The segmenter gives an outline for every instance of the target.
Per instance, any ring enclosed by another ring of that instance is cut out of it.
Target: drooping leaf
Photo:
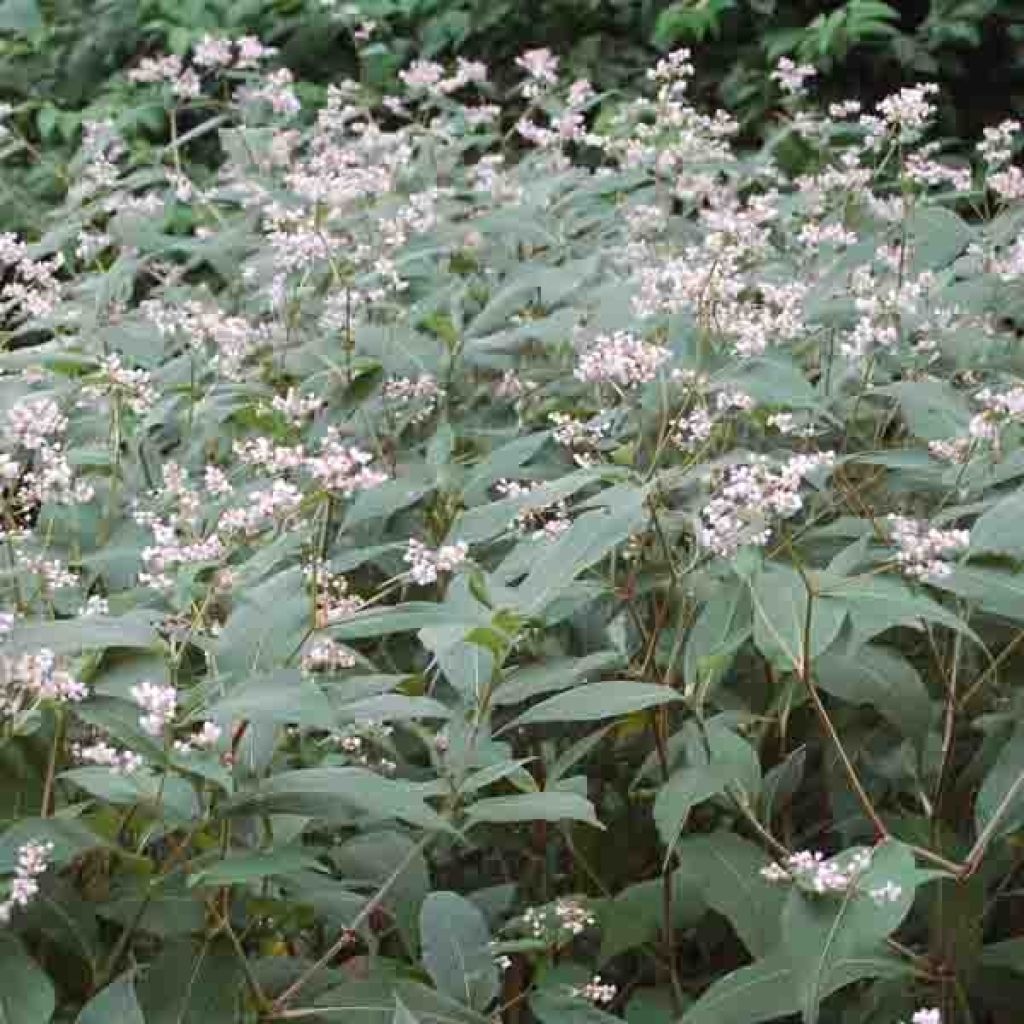
[[[484,917],[480,910],[466,899],[453,892],[432,892],[423,902],[420,912],[420,928],[423,963],[438,989],[450,997],[477,1009],[484,1010],[497,995],[499,986],[497,969],[489,948],[490,934]]]

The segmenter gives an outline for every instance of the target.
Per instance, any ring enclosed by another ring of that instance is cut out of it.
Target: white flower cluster
[[[209,750],[220,742],[223,734],[222,728],[212,721],[204,721],[198,730],[194,730],[186,739],[175,740],[173,747],[176,753],[183,755],[187,755],[195,751]]]
[[[438,383],[435,377],[429,374],[422,374],[415,378],[403,377],[394,377],[385,382],[382,393],[384,399],[395,406],[402,407],[410,405],[416,406],[410,420],[414,423],[422,422],[430,417],[444,396],[444,390]]]
[[[410,538],[403,560],[410,565],[410,575],[414,582],[422,586],[436,582],[441,574],[454,571],[458,566],[465,562],[468,556],[468,545],[462,541],[443,545],[434,551],[415,538]]]
[[[817,74],[817,70],[811,65],[798,65],[789,57],[780,57],[771,76],[772,80],[776,82],[784,93],[793,97],[800,97],[806,94],[806,82]]]
[[[132,751],[118,748],[102,740],[98,740],[89,744],[73,744],[72,753],[75,759],[84,764],[102,766],[108,768],[112,774],[124,776],[133,774],[144,765],[144,757]]]
[[[941,1011],[936,1008],[923,1008],[914,1012],[911,1019],[911,1024],[942,1024],[942,1020]]]
[[[0,658],[0,713],[12,717],[42,701],[53,701],[61,703],[79,703],[89,695],[88,687],[60,666],[52,650],[44,648],[35,653]]]
[[[548,414],[548,419],[552,425],[552,436],[555,442],[571,451],[573,460],[579,466],[584,468],[595,465],[597,459],[597,449],[601,441],[609,433],[609,424],[598,419],[586,421],[564,413],[554,412]]]
[[[0,903],[0,923],[8,924],[16,907],[25,908],[39,892],[38,878],[49,868],[54,848],[53,842],[29,841],[19,847],[14,877],[11,884],[11,892],[7,900]]]
[[[323,407],[325,403],[323,399],[316,395],[308,394],[301,394],[294,388],[289,388],[284,396],[276,395],[271,399],[271,408],[285,416],[292,426],[301,426],[304,421]]]
[[[380,772],[386,775],[394,774],[397,769],[397,763],[372,748],[386,746],[393,734],[393,727],[374,720],[365,720],[351,725],[340,731],[331,734],[331,742],[339,748],[351,762]]]
[[[522,535],[536,539],[556,539],[572,525],[567,505],[564,500],[545,502],[527,503],[517,511],[510,525]],[[520,498],[537,490],[541,485],[537,483],[525,483],[503,479],[495,483],[495,490],[504,498]]]
[[[388,479],[387,474],[371,468],[372,455],[354,446],[346,446],[339,441],[336,430],[330,428],[319,454],[308,459],[306,465],[313,478],[327,490],[338,492],[348,497],[359,491],[376,487]]]
[[[756,404],[748,394],[737,390],[727,389],[716,394],[713,412],[704,407],[698,407],[678,418],[673,429],[672,438],[675,444],[687,451],[695,451],[709,440],[716,425],[733,412],[750,412]]]
[[[155,684],[149,681],[145,681],[130,688],[131,697],[144,713],[139,718],[139,724],[143,731],[154,737],[161,737],[168,726],[173,720],[176,710],[178,695],[174,686]]]
[[[889,139],[905,145],[917,141],[936,114],[936,107],[932,99],[939,92],[937,84],[927,83],[904,88],[882,100],[877,106],[877,115],[862,115],[860,123],[868,131],[868,146],[879,147]]]
[[[668,358],[669,354],[666,349],[643,340],[628,331],[621,330],[608,334],[600,335],[579,355],[575,375],[579,380],[590,383],[607,383],[623,388],[629,388],[655,380],[659,368]]]
[[[947,576],[953,571],[948,561],[970,545],[970,531],[959,529],[940,529],[925,522],[892,514],[887,517],[891,538],[898,548],[896,559],[903,573],[909,577],[922,580]]]
[[[571,937],[579,936],[587,929],[597,924],[596,916],[582,903],[569,897],[561,897],[552,904],[541,907],[528,907],[522,917],[522,922],[531,936],[535,938],[549,940],[566,934]]]
[[[569,990],[570,997],[583,999],[596,1005],[607,1005],[614,1001],[618,990],[616,985],[602,981],[601,975],[595,974],[592,979],[582,986],[572,986]]]
[[[773,862],[760,870],[761,876],[771,882],[795,882],[801,887],[817,894],[846,893],[871,864],[871,851],[863,849],[829,859],[820,851],[803,850],[792,854],[781,863]]]
[[[536,48],[524,52],[516,58],[515,64],[525,72],[528,78],[521,88],[523,95],[531,99],[538,97],[544,91],[557,83],[559,60],[548,48]]]
[[[120,357],[116,352],[101,358],[95,382],[88,385],[83,389],[83,396],[94,399],[106,396],[119,399],[134,412],[141,415],[149,411],[155,404],[158,396],[150,372],[140,369],[134,370],[124,367]]]
[[[303,654],[300,662],[302,670],[308,673],[331,673],[354,667],[357,662],[355,655],[342,645],[330,638],[320,638],[313,642]]]
[[[316,567],[309,565],[304,567],[304,575],[309,582],[315,581],[316,589],[315,599],[317,628],[322,628],[348,619],[363,607],[364,601],[360,596],[350,593],[348,581],[343,576],[333,575],[323,566]]]
[[[17,484],[17,502],[26,510],[50,501],[62,504],[78,504],[90,501],[95,493],[87,482],[75,478],[64,447],[64,436],[69,422],[55,399],[45,396],[31,396],[17,400],[8,410],[5,425],[6,438],[11,447],[24,449],[21,457],[0,452],[0,486],[5,481]]]
[[[405,86],[414,93],[424,93],[435,97],[448,96],[470,84],[483,84],[487,82],[488,72],[486,65],[480,62],[471,61],[458,57],[455,71],[450,75],[446,75],[445,68],[438,63],[426,60],[416,60],[406,69],[399,72],[399,77]]]
[[[57,274],[63,265],[63,259],[60,253],[46,259],[33,259],[30,254],[29,247],[12,233],[0,233],[0,279],[3,283],[0,287],[0,319],[44,318],[50,316],[56,308],[61,296],[61,286]]]
[[[804,508],[800,488],[808,475],[834,464],[834,453],[793,456],[779,468],[774,468],[765,460],[761,459],[727,468],[709,503],[701,510],[698,538],[702,545],[722,557],[732,557],[741,546],[748,544],[764,546],[770,538],[773,518],[790,518]]]

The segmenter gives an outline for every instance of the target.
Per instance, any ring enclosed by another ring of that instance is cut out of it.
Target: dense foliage
[[[976,138],[985,124],[1024,112],[1024,12],[1018,0],[908,0],[890,4],[877,0],[767,0],[0,0],[0,104],[12,105],[16,136],[0,142],[0,229],[38,231],[47,211],[67,190],[72,157],[86,121],[112,118],[132,152],[167,142],[167,123],[162,110],[125,87],[125,71],[147,53],[185,54],[207,34],[234,36],[253,34],[281,49],[281,58],[312,100],[326,84],[357,75],[364,85],[386,91],[396,86],[398,71],[416,58],[486,60],[506,86],[515,56],[531,47],[546,46],[561,54],[566,69],[589,78],[600,90],[635,89],[658,54],[682,44],[698,48],[692,94],[709,106],[724,105],[739,118],[746,140],[761,140],[771,125],[775,92],[770,73],[782,55],[818,68],[820,95],[835,99],[855,93],[866,105],[924,77],[941,85],[939,120],[945,137]],[[353,46],[352,32],[368,22],[375,27],[371,46]],[[190,152],[190,159],[217,162],[218,152]]]
[[[585,79],[564,80],[550,51],[528,50],[501,73],[517,84],[503,97],[483,64],[412,62],[396,95],[348,81],[303,99],[274,53],[253,37],[205,37],[184,56],[144,56],[122,86],[169,123],[167,144],[130,148],[111,120],[86,123],[62,203],[45,214],[39,236],[0,235],[3,701],[0,1004],[8,1021],[153,1024],[273,1021],[745,1024],[765,1020],[997,1023],[1016,1019],[1023,969],[1020,834],[1024,821],[1024,728],[1015,682],[1024,630],[1024,402],[1019,335],[1024,312],[1024,181],[1015,122],[989,129],[969,163],[946,159],[928,138],[938,91],[908,86],[868,110],[854,101],[818,108],[812,69],[783,60],[772,73],[774,133],[756,152],[737,147],[738,121],[690,104],[690,56],[681,50],[656,63],[640,98],[598,95]],[[374,53],[373,31],[357,28],[350,45]]]

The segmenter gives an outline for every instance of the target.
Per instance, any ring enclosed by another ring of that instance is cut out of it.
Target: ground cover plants
[[[1021,354],[1024,172],[1013,162],[1021,128],[1010,121],[987,130],[970,162],[948,160],[929,135],[936,90],[909,86],[868,110],[853,101],[818,109],[811,70],[784,60],[776,70],[775,132],[753,153],[734,146],[735,120],[689,104],[690,55],[678,50],[652,67],[644,96],[598,95],[585,80],[562,81],[552,52],[522,53],[512,96],[497,95],[485,65],[411,63],[396,96],[341,82],[305,105],[274,52],[254,37],[206,38],[186,55],[145,57],[128,80],[168,118],[168,146],[130,154],[110,122],[87,125],[66,196],[37,237],[1,237],[3,554],[0,1006],[7,1021],[171,1024],[276,1021],[744,1024],[757,1021],[1000,1022],[1016,1019],[1023,969],[1020,836],[1024,820],[1024,729],[1016,683],[1024,628]]]

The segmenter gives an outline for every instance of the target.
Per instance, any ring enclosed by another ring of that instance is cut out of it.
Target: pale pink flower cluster
[[[781,862],[774,862],[761,869],[760,875],[770,882],[795,882],[803,888],[818,894],[845,893],[852,887],[871,864],[871,851],[861,849],[851,854],[828,858],[820,851],[805,850],[794,853]]]
[[[485,64],[458,57],[454,74],[446,75],[444,66],[428,60],[416,60],[409,67],[399,73],[399,78],[410,91],[429,94],[436,97],[448,96],[470,84],[485,84],[489,73]]]
[[[329,429],[319,454],[306,460],[306,466],[316,482],[327,490],[339,492],[348,498],[359,491],[370,489],[384,483],[388,478],[386,473],[372,468],[373,456],[359,448],[342,444],[334,427]]]
[[[790,58],[782,56],[778,61],[771,77],[785,94],[792,97],[802,97],[807,93],[806,82],[818,74],[816,68],[806,64],[798,65]]]
[[[173,720],[176,710],[178,696],[177,691],[173,686],[156,684],[149,681],[145,681],[130,688],[130,695],[143,713],[139,718],[139,724],[143,731],[154,737],[160,737]]]
[[[265,488],[250,491],[246,496],[247,505],[226,510],[220,517],[218,531],[225,536],[240,535],[244,537],[252,537],[272,525],[282,525],[294,519],[299,511],[302,501],[302,493],[297,486],[285,480],[275,479]],[[211,535],[199,550],[206,549],[211,552],[223,553],[223,544],[216,535]]]
[[[67,670],[60,667],[56,656],[52,650],[44,648],[37,652],[13,658],[3,657],[0,661],[0,712],[11,718],[41,701],[54,701],[60,703],[79,703],[89,695],[88,686],[72,676]]]
[[[11,233],[0,233],[0,279],[3,283],[0,287],[0,319],[45,318],[53,313],[60,299],[62,290],[57,274],[63,265],[63,259],[60,253],[48,258],[32,259],[28,245]]]
[[[461,541],[451,544],[446,544],[435,550],[431,549],[415,538],[410,538],[403,560],[410,565],[410,575],[414,582],[422,586],[436,582],[442,573],[449,573],[465,562],[468,556],[468,545]]]
[[[132,370],[124,367],[120,355],[113,353],[101,358],[95,381],[83,388],[83,396],[95,400],[105,395],[123,401],[128,408],[140,415],[149,411],[156,403],[158,395],[149,372],[141,369]]]
[[[168,304],[158,299],[147,299],[139,305],[143,316],[152,323],[163,336],[183,338],[190,348],[197,350],[207,343],[214,349],[214,366],[230,379],[236,379],[245,360],[269,341],[268,328],[253,325],[242,317],[229,315],[219,309],[191,299],[176,305]]]
[[[198,730],[193,731],[186,739],[175,740],[173,748],[179,755],[187,755],[196,751],[208,750],[217,745],[223,736],[223,731],[221,727],[212,721],[204,721]]]
[[[654,380],[659,369],[670,355],[663,347],[647,342],[624,329],[608,334],[598,335],[578,357],[575,375],[579,380],[589,383],[607,383],[623,388],[631,388]]]
[[[557,899],[553,905],[527,908],[522,917],[522,922],[531,936],[540,939],[550,938],[552,934],[567,933],[573,937],[578,936],[597,923],[597,917],[580,901],[567,897],[562,897]]]
[[[609,424],[600,420],[586,421],[565,413],[553,412],[547,416],[552,425],[552,438],[558,444],[570,450],[574,462],[579,466],[584,468],[596,465],[598,447],[609,431]]]
[[[280,413],[294,426],[300,426],[303,422],[322,408],[326,404],[322,398],[313,394],[301,394],[294,388],[289,388],[284,396],[276,395],[271,399],[271,408]]]
[[[55,400],[45,396],[21,398],[9,409],[7,415],[6,432],[10,441],[31,451],[35,451],[53,444],[55,440],[61,437],[67,429],[68,421]]]
[[[19,847],[14,877],[11,884],[11,890],[9,898],[0,904],[0,923],[7,924],[11,919],[15,907],[25,908],[39,892],[38,878],[49,868],[55,845],[51,842],[29,841]]]
[[[280,68],[267,74],[259,83],[239,88],[235,94],[235,101],[244,105],[266,105],[275,114],[286,117],[293,117],[301,111],[301,103],[294,89],[294,76],[288,68]]]
[[[308,673],[330,673],[352,668],[358,663],[354,654],[342,645],[330,638],[320,638],[313,642],[303,654],[300,661],[302,669]]]
[[[800,489],[807,477],[816,471],[830,467],[834,462],[834,453],[828,452],[811,455],[795,455],[777,469],[762,459],[727,467],[709,503],[701,511],[697,534],[700,544],[722,557],[731,558],[743,544],[763,546],[770,540],[773,519],[791,517],[803,509]]]
[[[41,554],[35,554],[19,551],[17,555],[17,565],[24,572],[38,578],[44,588],[48,591],[52,591],[76,587],[79,583],[79,577],[74,571],[69,569],[58,559],[47,559]]]
[[[521,87],[523,95],[531,99],[539,97],[544,91],[557,83],[559,60],[548,48],[536,48],[524,52],[516,58],[515,64],[526,73],[527,79]]]
[[[614,1001],[618,989],[615,984],[603,982],[601,974],[596,974],[590,981],[579,987],[574,986],[569,989],[570,997],[583,999],[596,1005],[607,1005]]]
[[[533,539],[555,539],[563,534],[571,525],[567,503],[563,500],[546,502],[526,503],[516,513],[510,525],[519,533]],[[501,497],[514,499],[521,498],[537,490],[542,485],[535,483],[525,483],[503,479],[497,482],[495,489]]]
[[[970,531],[959,529],[940,529],[925,522],[896,515],[888,515],[887,522],[892,540],[898,548],[896,560],[904,574],[915,579],[942,578],[953,572],[949,560],[970,546]]]
[[[877,106],[875,115],[863,115],[859,122],[868,132],[867,144],[869,148],[878,148],[888,139],[905,145],[917,141],[935,116],[936,107],[932,99],[938,92],[938,86],[933,83],[927,83],[904,88],[882,100]]]
[[[144,765],[144,757],[132,751],[118,748],[102,740],[98,740],[89,744],[73,744],[72,752],[75,759],[83,764],[100,766],[108,768],[112,774],[124,776],[133,774]]]
[[[337,623],[349,618],[363,607],[364,602],[360,595],[349,593],[349,583],[343,576],[333,575],[323,566],[316,567],[309,565],[303,569],[305,578],[316,586],[315,602],[317,624],[318,628]]]
[[[398,407],[415,406],[410,420],[415,423],[422,422],[431,416],[445,395],[445,391],[432,374],[421,374],[415,378],[405,377],[392,377],[384,383],[382,393],[384,400]]]
[[[1012,158],[1015,144],[1021,132],[1021,123],[1013,119],[1008,119],[995,126],[988,126],[983,129],[983,139],[976,145],[977,152],[982,161],[991,169],[1001,167],[1009,163]]]
[[[259,63],[277,54],[277,49],[263,44],[256,36],[245,36],[235,39],[211,36],[207,33],[195,46],[192,58],[194,63],[204,68],[227,68],[252,69],[258,67]]]

